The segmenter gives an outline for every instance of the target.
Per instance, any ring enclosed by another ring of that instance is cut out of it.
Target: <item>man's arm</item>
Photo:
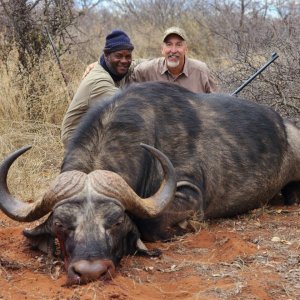
[[[144,70],[145,62],[151,61],[150,60],[152,59],[138,59],[133,61],[131,66],[128,78],[128,82],[130,83],[137,82],[143,82],[147,81],[145,77],[145,68]]]
[[[141,62],[149,60],[147,59],[136,59],[134,60],[133,60],[130,67],[127,75],[126,75],[128,78],[127,82],[132,82],[131,77],[134,71],[135,67],[141,63]],[[84,79],[91,71],[97,64],[99,62],[94,62],[90,64],[86,67],[86,68],[83,74],[82,79]]]
[[[208,69],[208,79],[207,88],[206,86],[207,93],[211,93],[218,92],[218,88],[216,84],[216,82],[214,77],[210,72]]]
[[[99,62],[95,61],[97,62],[94,62],[88,65],[86,68],[82,77],[83,80],[90,72],[97,64]]]

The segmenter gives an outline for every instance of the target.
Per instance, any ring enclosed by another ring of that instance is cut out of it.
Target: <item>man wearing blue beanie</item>
[[[114,30],[109,34],[107,35],[104,49],[99,61],[86,77],[82,80],[77,91],[72,100],[63,120],[62,127],[62,141],[65,148],[80,120],[87,110],[91,106],[95,103],[113,95],[117,90],[125,84],[126,76],[132,61],[132,52],[134,47],[126,33],[121,30]]]

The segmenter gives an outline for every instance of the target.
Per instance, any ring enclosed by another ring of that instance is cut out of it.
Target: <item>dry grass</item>
[[[0,148],[1,158],[20,147],[27,145],[32,145],[32,149],[17,160],[11,168],[8,179],[8,183],[13,186],[12,190],[16,192],[25,199],[38,199],[49,184],[49,179],[54,178],[58,174],[60,164],[63,154],[63,148],[60,141],[60,127],[49,124],[38,123],[30,121],[26,121],[0,120]]]
[[[1,80],[0,84],[1,98],[0,117],[5,119],[22,120],[26,119],[42,121],[60,125],[62,117],[70,100],[60,70],[53,60],[51,54],[47,53],[38,61],[33,69],[29,72],[24,70],[19,67],[17,54],[13,51],[7,61],[7,65],[2,65],[0,68]]]
[[[60,139],[60,126],[64,114],[69,103],[69,95],[59,69],[50,54],[46,53],[45,55],[30,73],[20,70],[18,66],[16,52],[12,52],[6,66],[1,64],[0,69],[0,146],[0,159],[4,158],[7,154],[25,145],[32,145],[32,149],[16,161],[12,167],[10,172],[8,181],[11,187],[12,191],[22,196],[24,200],[35,199],[40,196],[49,184],[49,180],[58,174],[61,161],[63,154],[63,148]]]

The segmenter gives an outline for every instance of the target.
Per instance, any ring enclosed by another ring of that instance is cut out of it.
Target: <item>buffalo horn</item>
[[[140,145],[148,151],[159,160],[163,169],[164,175],[161,185],[157,192],[152,196],[148,198],[140,198],[122,178],[117,174],[109,171],[97,170],[90,174],[93,184],[94,189],[98,192],[119,200],[123,204],[127,211],[131,212],[132,214],[142,218],[149,218],[159,216],[174,198],[176,190],[176,186],[175,171],[173,166],[167,156],[157,149],[151,146],[144,144]]]
[[[7,175],[10,167],[15,160],[21,155],[31,148],[31,146],[27,146],[17,150],[8,156],[2,163],[0,167],[0,208],[5,214],[14,220],[24,222],[30,222],[38,219],[49,213],[54,205],[59,201],[67,197],[70,197],[78,192],[84,185],[84,173],[77,171],[66,172],[59,175],[52,184],[49,190],[42,199],[31,203],[24,202],[15,198],[11,195],[7,185]]]

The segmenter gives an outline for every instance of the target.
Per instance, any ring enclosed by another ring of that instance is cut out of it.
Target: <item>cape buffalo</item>
[[[68,277],[68,284],[86,283],[93,280],[110,278],[113,274],[122,256],[140,251],[149,255],[154,254],[147,250],[141,241],[167,240],[173,236],[185,233],[188,227],[182,226],[191,216],[197,214],[200,220],[232,216],[259,207],[280,192],[285,196],[288,202],[299,201],[300,191],[300,130],[289,121],[284,120],[272,109],[227,95],[213,94],[195,94],[181,87],[166,83],[145,83],[131,87],[96,105],[87,113],[70,141],[63,160],[60,174],[41,200],[29,204],[13,197],[7,188],[7,175],[11,164],[30,147],[19,149],[4,160],[0,168],[0,204],[2,211],[14,220],[30,222],[38,219],[50,212],[46,221],[35,228],[24,232],[34,246],[45,251],[57,238],[64,256]]]

